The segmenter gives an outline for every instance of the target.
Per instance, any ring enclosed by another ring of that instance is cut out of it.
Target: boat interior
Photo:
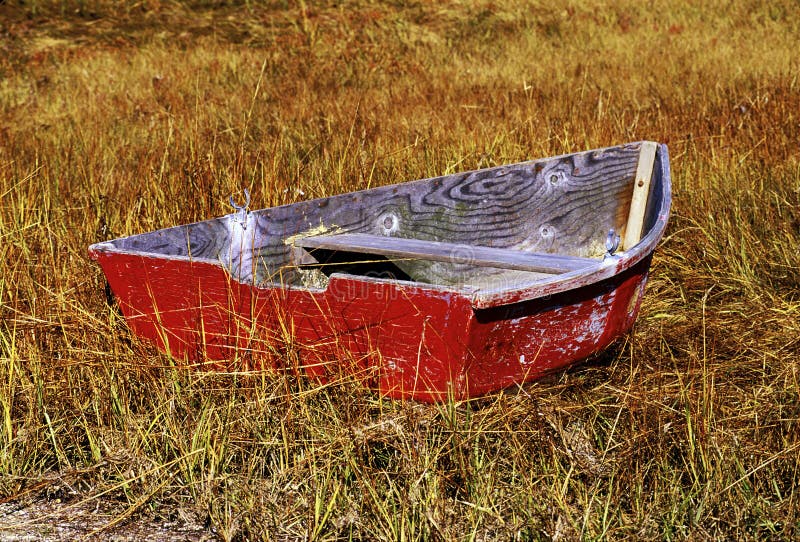
[[[384,280],[409,281],[467,290],[494,288],[499,284],[529,283],[598,265],[609,254],[630,250],[655,224],[662,197],[661,161],[667,159],[660,146],[649,141],[364,190],[256,211],[241,208],[224,217],[101,243],[101,249],[140,253],[160,257],[211,261],[223,265],[237,280],[259,286],[284,286],[324,290],[331,274],[342,273]]]

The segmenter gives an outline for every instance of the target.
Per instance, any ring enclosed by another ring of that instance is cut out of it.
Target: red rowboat
[[[387,186],[255,211],[240,208],[232,215],[91,245],[88,252],[101,265],[131,330],[183,362],[225,370],[291,366],[323,380],[354,373],[368,385],[389,396],[429,401],[477,396],[539,377],[600,351],[630,329],[638,313],[652,254],[666,227],[671,198],[667,147],[649,141]]]

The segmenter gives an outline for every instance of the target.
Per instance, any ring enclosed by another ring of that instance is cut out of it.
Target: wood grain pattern
[[[326,233],[355,233],[543,253],[580,257],[597,257],[604,253],[604,241],[609,229],[623,230],[626,224],[641,143],[627,145],[393,185],[250,212],[245,223],[240,223],[234,215],[108,242],[116,250],[220,262],[238,281],[259,285],[300,285],[296,265],[303,255],[286,239]],[[418,260],[403,270],[416,281],[443,284],[468,284],[471,277],[502,272],[465,263]]]

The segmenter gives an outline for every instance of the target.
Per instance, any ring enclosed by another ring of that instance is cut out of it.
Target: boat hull
[[[103,269],[132,332],[184,363],[209,369],[230,371],[273,369],[292,369],[326,381],[353,376],[389,397],[433,401],[473,397],[532,380],[586,358],[608,346],[631,328],[637,316],[648,273],[650,257],[599,282],[531,300],[475,309],[467,295],[420,286],[334,275],[325,291],[253,287],[234,280],[223,268],[206,263],[100,252],[94,255]]]

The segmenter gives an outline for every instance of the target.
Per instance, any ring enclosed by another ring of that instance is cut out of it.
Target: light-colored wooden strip
[[[656,142],[644,141],[641,147],[634,184],[634,187],[622,250],[628,250],[638,243],[641,238],[651,179],[654,165],[657,146]]]
[[[518,250],[458,244],[365,234],[352,233],[334,235],[305,237],[295,241],[293,245],[309,249],[320,249],[381,255],[396,258],[407,258],[468,264],[476,266],[492,267],[553,274],[558,274],[585,268],[597,264],[599,260],[554,254],[531,253]]]

